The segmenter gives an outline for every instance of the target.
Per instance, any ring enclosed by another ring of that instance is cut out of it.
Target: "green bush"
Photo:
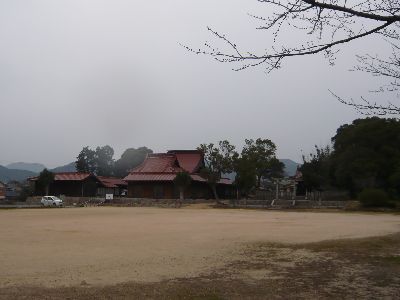
[[[362,191],[362,192],[358,194],[358,199],[364,207],[394,207],[394,205],[390,200],[389,196],[388,195],[384,190],[371,188],[367,188]]]

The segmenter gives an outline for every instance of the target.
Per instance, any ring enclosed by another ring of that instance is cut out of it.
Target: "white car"
[[[47,206],[62,207],[63,205],[63,201],[57,197],[55,196],[44,196],[43,198],[42,196],[41,202],[42,206]]]

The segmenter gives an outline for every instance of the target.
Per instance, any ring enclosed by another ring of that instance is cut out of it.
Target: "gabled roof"
[[[123,179],[127,181],[172,181],[176,178],[176,173],[131,173]]]
[[[160,153],[155,154],[148,154],[148,155],[142,164],[132,170],[131,173],[145,173],[149,172],[154,173],[154,172],[165,173],[176,173],[183,170],[176,164],[176,156],[172,154]]]
[[[97,178],[104,187],[109,188],[117,188],[121,186],[127,186],[127,182],[119,178],[112,177],[96,176]]]
[[[89,173],[69,172],[65,172],[61,173],[55,173],[54,176],[54,181],[82,181],[93,175]],[[38,180],[39,176],[35,177],[29,178],[29,180],[34,181]]]
[[[204,164],[203,160],[203,154],[201,151],[195,150],[171,150],[167,152],[169,153],[167,154],[173,154],[175,155],[179,165],[181,168],[190,173],[194,173],[199,171],[199,170],[203,165]]]
[[[186,170],[190,175],[193,181],[201,182],[205,182],[207,181],[198,174],[200,168],[204,165],[204,161],[202,152],[197,150],[171,150],[166,153],[150,154],[146,157],[145,161],[140,165],[132,170],[129,175],[124,178],[125,181],[173,181],[178,173]],[[231,184],[232,182],[228,179],[221,179],[219,183],[222,184]]]
[[[93,175],[89,173],[67,172],[64,172],[66,173],[55,173],[55,177],[54,180],[57,181],[82,181],[86,179],[91,176]]]

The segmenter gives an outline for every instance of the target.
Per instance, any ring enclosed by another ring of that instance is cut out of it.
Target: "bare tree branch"
[[[267,5],[272,13],[268,16],[249,15],[258,21],[264,23],[256,29],[270,31],[273,36],[270,50],[260,55],[247,50],[243,51],[240,47],[226,36],[208,27],[209,32],[218,40],[222,41],[224,45],[228,47],[228,51],[220,50],[207,42],[204,49],[196,49],[183,45],[187,50],[196,54],[209,55],[219,62],[240,64],[232,69],[238,71],[262,65],[270,72],[281,67],[283,62],[287,59],[293,57],[312,55],[324,53],[330,64],[334,64],[335,55],[340,47],[359,39],[374,35],[384,37],[392,46],[392,56],[384,59],[370,54],[356,56],[360,65],[355,67],[354,71],[366,72],[375,76],[379,76],[392,80],[385,86],[380,87],[373,92],[398,92],[400,85],[400,48],[396,43],[400,38],[400,0],[355,0],[351,1],[343,0],[256,0]],[[335,95],[340,102],[351,106],[365,113],[367,109],[374,113],[380,114],[386,109],[388,114],[400,114],[397,106],[390,103],[383,105],[368,102],[363,97],[361,103],[357,103],[352,100],[347,101]],[[283,27],[306,32],[312,40],[294,47],[285,45],[277,46],[277,39]]]

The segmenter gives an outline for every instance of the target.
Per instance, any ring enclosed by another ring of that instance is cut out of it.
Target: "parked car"
[[[43,198],[42,196],[41,202],[42,206],[47,206],[62,207],[63,205],[63,201],[57,197],[55,196],[44,196]]]

